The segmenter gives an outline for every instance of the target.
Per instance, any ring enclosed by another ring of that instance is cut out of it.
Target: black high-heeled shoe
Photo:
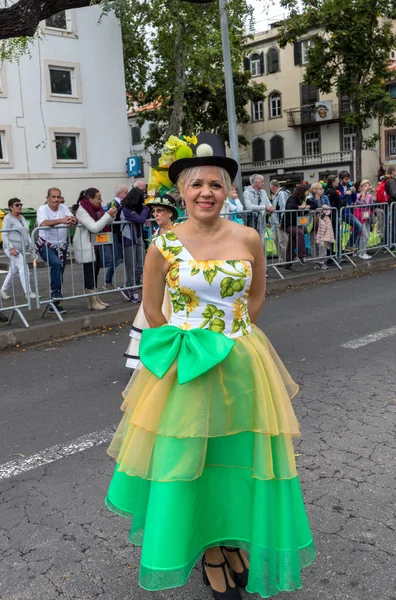
[[[205,559],[205,554],[202,557],[202,565],[203,581],[206,586],[211,586],[209,579],[207,575],[205,567],[214,568],[221,568],[223,572],[225,580],[226,586],[226,592],[220,592],[215,590],[211,587],[214,600],[242,600],[238,587],[235,584],[235,587],[231,587],[228,580],[226,569],[227,562],[225,561],[219,564],[214,564],[208,563]]]
[[[246,588],[248,581],[249,570],[246,566],[242,556],[239,548],[232,548],[221,546],[220,547],[226,562],[233,574],[233,578],[235,582],[239,587]],[[224,551],[229,552],[236,552],[243,567],[243,572],[237,572],[233,570],[226,556]]]

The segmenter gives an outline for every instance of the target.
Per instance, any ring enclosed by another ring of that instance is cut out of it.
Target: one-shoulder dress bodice
[[[158,236],[154,243],[169,264],[166,280],[169,291],[171,303],[171,313],[169,324],[186,330],[197,328],[206,329],[234,338],[249,334],[251,330],[251,324],[248,312],[248,299],[251,282],[251,262],[244,260],[195,260],[185,246],[173,232],[169,230],[166,234]]]

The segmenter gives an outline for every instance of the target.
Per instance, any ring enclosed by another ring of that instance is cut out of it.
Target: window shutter
[[[270,141],[271,160],[279,159],[283,159],[284,157],[284,140],[281,136],[277,135],[275,135]]]
[[[273,73],[277,73],[279,70],[279,53],[277,49],[276,48],[272,48],[268,51],[267,58],[267,69],[269,74]]]
[[[249,71],[251,70],[250,61],[249,57],[244,57],[243,59],[244,71]]]
[[[348,95],[344,94],[340,97],[341,116],[342,115],[344,115],[350,112],[351,108],[351,105],[350,100]]]
[[[265,72],[264,61],[264,52],[261,52],[259,56],[260,58],[260,73],[262,76]]]
[[[296,66],[300,66],[302,64],[301,62],[302,58],[301,49],[301,42],[295,42],[294,45],[294,63]]]
[[[301,104],[304,105],[309,105],[314,104],[317,102],[318,96],[318,92],[316,87],[311,85],[303,84],[301,88]]]
[[[252,143],[253,162],[260,162],[265,161],[265,144],[264,140],[260,138],[256,138]]]

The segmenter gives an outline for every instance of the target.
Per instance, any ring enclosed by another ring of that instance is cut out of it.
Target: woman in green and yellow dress
[[[106,500],[107,506],[116,513],[132,519],[129,541],[142,547],[139,584],[146,590],[160,590],[184,585],[201,555],[204,582],[211,586],[214,598],[221,600],[240,600],[240,586],[265,598],[301,587],[300,571],[314,559],[315,551],[296,470],[292,438],[299,435],[299,427],[290,401],[298,390],[267,338],[255,325],[265,297],[265,260],[261,241],[256,231],[219,217],[237,169],[235,161],[224,156],[210,155],[206,143],[203,152],[197,147],[197,157],[176,160],[169,168],[169,178],[176,182],[187,206],[189,218],[183,226],[159,236],[150,246],[145,263],[143,294],[146,317],[151,328],[143,332],[140,347],[141,361],[126,390],[122,407],[124,415],[108,451],[118,461]],[[169,289],[172,311],[169,321],[161,313],[165,284]]]

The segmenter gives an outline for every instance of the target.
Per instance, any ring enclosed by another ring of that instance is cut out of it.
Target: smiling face
[[[171,227],[173,223],[172,216],[172,212],[166,208],[162,206],[153,206],[153,216],[157,223],[160,228],[166,228]]]
[[[229,191],[221,171],[218,167],[203,167],[197,169],[196,175],[194,172],[186,183],[185,187],[182,191],[186,204],[189,216],[201,220],[210,220],[218,217],[223,206]]]
[[[90,199],[90,201],[93,205],[96,208],[100,208],[102,203],[102,199],[101,194],[100,192],[97,192],[94,197],[95,198]]]

